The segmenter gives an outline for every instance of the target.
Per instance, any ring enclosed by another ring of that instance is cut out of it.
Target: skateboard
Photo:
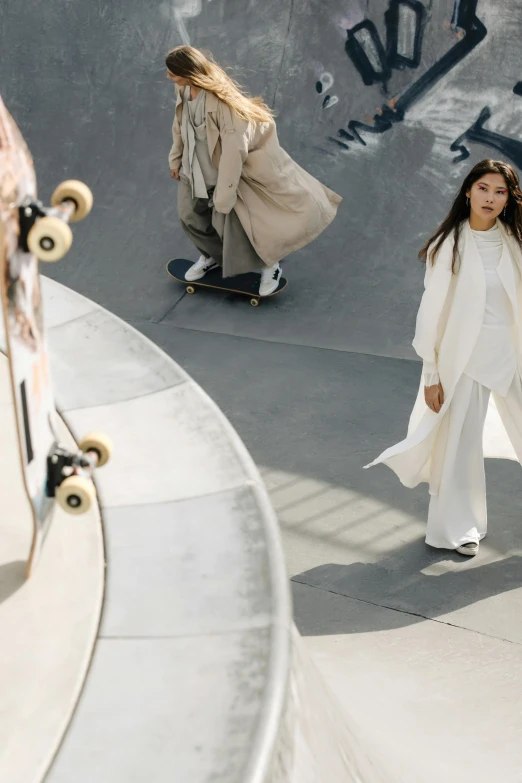
[[[287,279],[281,277],[278,287],[274,292],[266,297],[259,297],[260,274],[247,273],[228,278],[222,278],[221,268],[216,268],[208,272],[200,281],[186,281],[185,274],[193,262],[183,259],[174,259],[167,264],[167,271],[170,276],[182,283],[186,284],[186,292],[194,295],[197,287],[217,289],[250,297],[250,304],[258,307],[260,300],[274,296],[282,291],[287,286]]]
[[[77,452],[70,452],[61,445],[57,436],[57,413],[54,405],[44,324],[38,261],[56,261],[63,257],[72,245],[72,233],[69,223],[87,216],[92,206],[92,194],[85,184],[72,180],[60,184],[52,195],[50,208],[37,199],[36,180],[32,158],[19,130],[0,98],[0,294],[5,330],[7,354],[17,429],[18,444],[25,489],[33,516],[33,536],[25,576],[30,576],[36,565],[51,522],[56,502],[70,514],[81,514],[88,510],[97,497],[92,479],[94,468],[105,464],[110,457],[112,448],[111,440],[103,434],[92,433],[82,440]],[[0,517],[3,512],[0,498]]]

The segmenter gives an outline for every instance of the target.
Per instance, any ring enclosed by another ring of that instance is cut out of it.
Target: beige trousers
[[[246,234],[234,210],[226,215],[217,212],[214,207],[212,197],[213,189],[209,190],[209,199],[193,198],[190,185],[181,179],[178,183],[178,211],[181,224],[186,234],[200,252],[207,257],[215,259],[223,268],[223,277],[230,277],[249,272],[260,272],[266,265],[256,252]]]

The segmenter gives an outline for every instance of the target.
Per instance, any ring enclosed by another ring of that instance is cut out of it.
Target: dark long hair
[[[448,215],[419,253],[419,257],[424,263],[428,261],[433,264],[442,245],[448,236],[454,231],[454,240],[452,260],[452,269],[453,273],[457,272],[459,261],[459,242],[461,230],[464,223],[470,217],[470,207],[468,203],[466,194],[477,181],[487,174],[500,174],[504,178],[508,191],[508,199],[505,212],[500,213],[499,218],[522,248],[522,195],[518,175],[513,167],[507,163],[490,159],[486,159],[476,164],[466,177]]]

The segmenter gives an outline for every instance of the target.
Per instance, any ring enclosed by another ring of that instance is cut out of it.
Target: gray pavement
[[[493,779],[522,782],[520,745],[522,689],[517,674],[522,662],[522,625],[519,620],[522,591],[522,527],[520,523],[520,465],[508,460],[487,460],[489,531],[478,558],[470,561],[452,553],[427,548],[423,539],[428,499],[425,487],[407,491],[383,465],[365,472],[361,466],[404,433],[416,388],[419,366],[416,362],[286,345],[142,323],[134,324],[175,358],[212,395],[240,433],[263,474],[280,520],[293,590],[295,620],[323,674],[388,772],[405,783],[469,782],[488,783]]]
[[[389,74],[361,77],[361,59],[346,56],[347,29],[365,19],[373,35],[385,39],[385,4],[379,0],[247,0],[173,0],[169,3],[89,4],[6,0],[0,35],[0,47],[11,54],[0,62],[2,93],[34,152],[43,197],[66,175],[86,179],[96,195],[92,218],[78,227],[70,257],[47,272],[123,317],[160,345],[206,389],[234,424],[263,473],[283,529],[299,628],[325,661],[334,685],[370,730],[387,732],[391,758],[395,754],[402,780],[522,780],[517,740],[522,724],[517,676],[522,638],[519,609],[522,579],[519,465],[503,460],[487,462],[490,532],[475,562],[428,550],[422,542],[428,495],[424,487],[408,492],[384,466],[365,472],[361,466],[403,435],[419,378],[410,343],[424,273],[415,255],[445,212],[456,186],[473,163],[492,154],[522,166],[519,35],[522,23],[522,0],[424,3],[423,38],[413,38],[414,20],[397,38],[403,61],[380,64]],[[166,261],[192,252],[175,219],[175,186],[166,172],[174,97],[164,79],[163,54],[168,47],[187,41],[212,50],[220,62],[238,68],[242,81],[277,108],[280,140],[297,161],[344,197],[337,220],[319,240],[290,259],[284,269],[291,282],[285,294],[253,311],[244,300],[202,292],[191,298],[165,276]],[[399,112],[390,114],[391,98],[399,98]]]
[[[286,543],[288,565],[293,582],[399,611],[403,625],[452,616],[451,624],[522,644],[522,625],[509,619],[516,618],[522,590],[522,526],[520,522],[520,466],[511,460],[487,460],[489,531],[478,559],[467,562],[455,554],[426,547],[423,538],[428,499],[425,486],[407,491],[383,465],[366,471],[362,468],[374,455],[403,436],[417,386],[419,367],[417,362],[283,345],[140,323],[141,330],[171,355],[210,393],[241,435],[256,463],[261,467],[280,520]],[[310,636],[379,630],[370,614],[367,625],[339,626],[321,612],[309,611],[298,590],[295,598],[296,619],[302,633]],[[392,614],[392,628],[400,621]]]

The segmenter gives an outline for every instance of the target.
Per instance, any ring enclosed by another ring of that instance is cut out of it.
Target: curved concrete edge
[[[159,782],[176,779],[202,783],[216,776],[226,782],[263,783],[271,779],[281,753],[292,754],[291,742],[281,749],[281,726],[286,723],[292,640],[292,612],[285,565],[276,518],[258,470],[235,430],[209,396],[154,343],[101,307],[48,278],[42,278],[53,382],[57,406],[72,432],[79,436],[89,430],[105,430],[115,441],[114,459],[96,475],[106,539],[107,586],[100,634],[91,670],[69,731],[47,778],[50,783],[150,779]]]
[[[294,628],[293,639],[293,656],[291,676],[291,709],[295,715],[293,739],[294,751],[292,770],[286,779],[298,783],[316,783],[320,781],[334,781],[338,783],[399,783],[398,779],[388,771],[388,759],[384,757],[379,745],[362,732],[350,710],[350,700],[341,705],[337,693],[331,690],[298,631]]]
[[[56,507],[37,569],[29,581],[25,581],[24,572],[30,549],[33,525],[30,507],[25,494],[16,438],[16,427],[7,357],[0,351],[0,625],[2,636],[0,655],[0,691],[3,695],[0,713],[0,779],[15,783],[42,780],[66,731],[86,677],[98,631],[104,592],[104,552],[99,510],[96,504],[85,516],[73,518]],[[74,442],[63,421],[58,420],[61,441],[69,447],[74,447]]]

